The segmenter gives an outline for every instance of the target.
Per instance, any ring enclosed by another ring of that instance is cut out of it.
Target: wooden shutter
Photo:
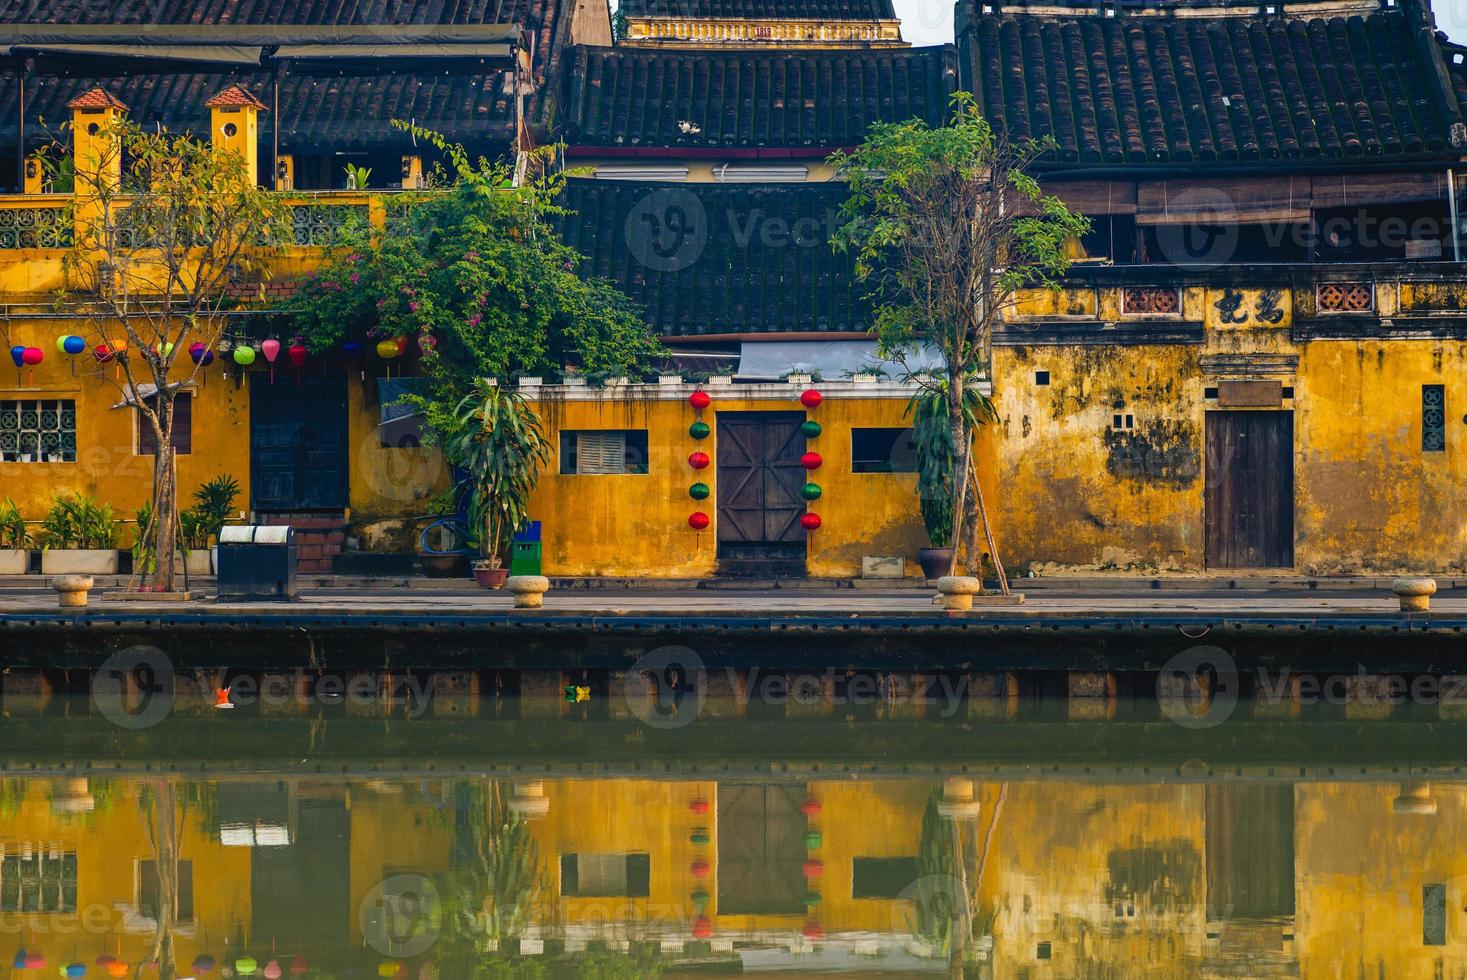
[[[577,474],[621,474],[626,472],[626,433],[622,430],[584,432],[577,435]]]
[[[175,452],[179,454],[191,454],[192,398],[191,393],[178,393],[174,400],[174,419],[171,442]],[[156,438],[149,423],[139,411],[137,419],[138,427],[137,455],[156,455],[157,449]]]

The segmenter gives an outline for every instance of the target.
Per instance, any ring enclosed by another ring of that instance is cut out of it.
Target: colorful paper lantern
[[[74,962],[65,966],[63,975],[69,978],[77,978],[86,977],[87,967],[84,963],[78,962]]]
[[[18,345],[10,348],[10,353],[15,367],[19,368],[24,366],[24,357],[26,349],[24,346]]]
[[[271,959],[265,966],[261,972],[262,977],[266,980],[279,980],[283,975],[283,971],[277,959]]]
[[[99,363],[107,363],[114,360],[115,354],[111,346],[105,343],[101,343],[94,347],[94,356]]]
[[[709,813],[711,808],[709,803],[706,799],[700,798],[696,798],[689,803],[689,808],[692,813],[696,815],[705,815]]]
[[[811,439],[816,438],[821,435],[822,430],[821,424],[812,419],[804,421],[801,425],[801,431],[806,439]]]
[[[710,865],[706,861],[698,860],[691,863],[690,870],[694,878],[701,879],[707,878],[711,871]]]
[[[701,390],[697,390],[690,394],[688,400],[690,405],[695,409],[700,411],[708,407],[711,403],[711,397],[708,392]]]
[[[174,343],[165,341],[154,346],[155,353],[161,358],[165,359],[171,356],[175,348]]]
[[[696,440],[701,440],[707,438],[711,432],[711,428],[707,423],[700,420],[691,424],[689,428],[689,433],[690,437]]]
[[[273,364],[277,358],[281,348],[280,342],[274,338],[263,340],[259,349],[269,363]]]
[[[820,940],[823,936],[823,928],[817,923],[812,921],[805,924],[802,930],[802,935],[807,939],[812,940]]]
[[[689,842],[697,846],[705,846],[709,844],[711,839],[707,830],[703,828],[696,828],[690,835]]]
[[[26,969],[26,952],[23,947],[18,949],[13,962],[13,968],[18,969]]]
[[[123,978],[127,977],[130,971],[130,967],[126,962],[115,959],[106,966],[106,970],[109,977],[116,978]]]
[[[308,355],[308,350],[304,345],[298,344],[293,344],[288,349],[288,355],[291,362],[297,369],[301,368],[306,360]]]
[[[296,976],[304,975],[309,972],[309,968],[305,955],[297,953],[292,959],[290,969],[291,975]]]
[[[711,896],[706,890],[699,888],[690,893],[690,899],[694,906],[695,910],[700,910],[708,905]]]
[[[74,335],[65,335],[57,339],[57,347],[59,352],[74,356],[84,352],[87,346],[84,338]]]
[[[814,389],[809,389],[801,393],[799,400],[802,405],[809,409],[813,409],[819,406],[823,400],[823,397],[819,391]]]
[[[822,525],[822,520],[818,514],[810,512],[801,515],[800,521],[801,525],[805,530],[810,531],[818,529]]]
[[[213,362],[214,358],[213,352],[203,342],[195,342],[189,346],[189,355],[192,361],[196,364],[207,366]]]
[[[803,485],[801,492],[804,499],[808,501],[813,501],[818,499],[822,496],[823,490],[819,484],[812,482],[808,482]]]
[[[819,892],[811,890],[805,895],[804,904],[807,908],[815,907],[821,904],[822,898]]]
[[[241,345],[235,347],[232,353],[233,360],[238,365],[242,367],[246,367],[254,363],[256,357],[256,353],[254,349],[247,345]]]
[[[691,514],[688,519],[689,526],[695,530],[700,531],[706,529],[711,523],[709,515],[703,512],[699,511]]]
[[[688,457],[689,465],[696,470],[701,470],[709,466],[711,461],[707,453],[700,451],[695,451]]]
[[[823,462],[821,455],[815,452],[807,452],[801,456],[801,465],[807,470],[812,471],[819,468]]]
[[[809,830],[804,835],[804,843],[807,850],[817,849],[822,845],[823,839],[822,834],[817,830]]]
[[[362,344],[358,341],[354,340],[347,340],[342,342],[341,347],[341,351],[345,354],[350,355],[354,355],[360,352],[362,348]]]
[[[800,807],[802,814],[808,817],[813,817],[819,815],[822,810],[822,806],[820,802],[813,798],[808,798]]]
[[[195,974],[205,974],[213,970],[216,964],[215,958],[207,954],[201,954],[195,958],[192,964],[192,969]]]
[[[803,875],[807,878],[817,878],[823,875],[823,863],[817,859],[809,859],[804,862],[802,866]]]
[[[692,936],[696,939],[701,940],[708,939],[712,934],[713,930],[711,920],[705,915],[699,915],[694,918],[691,930]]]
[[[234,965],[236,973],[241,976],[254,976],[258,971],[258,962],[252,957],[246,956],[236,960]]]
[[[41,348],[35,347],[25,347],[22,353],[22,360],[24,365],[29,366],[34,366],[41,363],[44,359],[44,352]]]
[[[390,960],[380,962],[377,971],[378,976],[384,978],[391,978],[399,975],[401,964],[397,961]]]
[[[390,360],[401,356],[402,351],[402,347],[398,340],[393,338],[390,338],[379,341],[376,347],[376,353],[381,358]]]
[[[693,484],[689,487],[689,496],[695,500],[705,500],[710,496],[711,490],[708,484],[700,481]]]

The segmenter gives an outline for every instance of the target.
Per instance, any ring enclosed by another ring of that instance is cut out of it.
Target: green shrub
[[[9,497],[0,502],[0,549],[10,549],[23,550],[31,545],[31,536],[27,528],[26,523],[18,507]]]
[[[85,495],[56,495],[42,523],[46,549],[114,549],[119,524],[110,505],[100,505]]]

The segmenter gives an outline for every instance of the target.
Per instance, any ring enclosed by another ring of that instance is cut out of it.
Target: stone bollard
[[[1401,611],[1428,611],[1430,598],[1437,590],[1435,579],[1428,577],[1408,577],[1395,579],[1391,590],[1399,597]]]
[[[55,579],[52,586],[59,595],[59,605],[64,608],[73,607],[86,607],[88,603],[88,593],[95,583],[90,575],[63,575]]]
[[[541,608],[543,604],[543,595],[549,588],[549,579],[544,576],[512,576],[506,580],[506,587],[514,596],[514,607],[529,609]]]
[[[937,579],[936,584],[939,594],[936,601],[941,608],[951,611],[971,611],[973,602],[973,596],[980,591],[981,583],[976,577],[960,576],[945,576]]]
[[[1431,816],[1437,813],[1437,803],[1431,794],[1431,788],[1429,782],[1414,785],[1408,784],[1401,787],[1400,794],[1392,802],[1393,813],[1400,815],[1408,815]]]

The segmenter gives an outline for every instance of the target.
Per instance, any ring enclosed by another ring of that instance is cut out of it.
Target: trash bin
[[[542,559],[541,521],[531,521],[514,534],[511,545],[510,576],[541,576]]]
[[[219,535],[217,580],[218,598],[223,599],[288,600],[297,596],[297,546],[292,526],[231,525],[223,527]]]

